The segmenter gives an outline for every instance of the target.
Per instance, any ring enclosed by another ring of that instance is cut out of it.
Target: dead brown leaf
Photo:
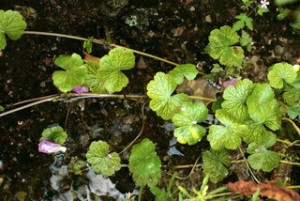
[[[83,51],[84,56],[84,60],[87,62],[90,61],[95,62],[99,62],[100,60],[100,58],[98,57],[96,57],[87,53],[88,52]]]
[[[296,192],[290,189],[282,187],[276,186],[277,185],[271,183],[267,184],[255,184],[255,183],[251,181],[246,181],[240,180],[234,183],[230,182],[228,184],[228,188],[229,188],[234,192],[246,195],[252,195],[258,190],[260,191],[260,195],[268,197],[270,199],[274,199],[278,201],[300,201],[300,195]]]

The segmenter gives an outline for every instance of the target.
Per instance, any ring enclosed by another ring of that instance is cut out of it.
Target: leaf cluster
[[[161,162],[155,151],[155,145],[149,139],[145,138],[140,143],[133,146],[129,159],[129,170],[133,175],[133,179],[137,185],[145,186],[143,185],[155,186],[161,178]],[[89,149],[86,155],[87,161],[95,172],[102,174],[106,176],[111,176],[117,171],[121,169],[121,160],[119,154],[115,152],[110,152],[109,145],[105,142],[100,140],[98,141],[94,141],[90,144]]]
[[[198,72],[195,66],[191,64],[185,64],[177,66],[167,74],[163,73],[164,72],[159,72],[154,76],[154,80],[150,81],[147,86],[147,95],[151,98],[150,104],[150,108],[157,113],[157,115],[161,117],[166,120],[172,119],[173,116],[180,110],[180,106],[184,103],[188,103],[190,101],[187,95],[182,93],[174,95],[175,90],[178,85],[183,83],[184,79],[185,78],[189,80],[193,80],[196,76]]]
[[[290,118],[295,120],[297,117],[299,122],[300,118],[299,120],[300,112],[300,76],[299,65],[294,65],[294,66],[290,64],[285,62],[280,62],[282,63],[277,63],[273,65],[269,68],[268,77],[269,82],[272,87],[280,91],[283,95],[284,102],[282,103],[285,105],[286,111]]]
[[[223,124],[219,125],[213,125],[209,127],[209,133],[207,137],[212,149],[224,154],[224,149],[229,149],[234,150],[238,148],[244,140],[248,145],[249,143],[247,151],[250,154],[248,160],[251,167],[258,170],[270,171],[278,166],[280,158],[278,154],[267,149],[274,145],[276,141],[275,134],[271,131],[278,131],[281,127],[281,117],[280,106],[271,87],[267,84],[253,83],[248,79],[244,79],[237,82],[236,86],[231,86],[225,89],[223,95],[224,100],[221,105],[221,109],[216,111],[216,118]],[[220,175],[215,181],[216,182],[222,178]],[[213,158],[214,154],[210,154],[210,158]],[[212,175],[218,175],[215,173],[209,173]],[[220,160],[214,160],[219,163],[220,163]],[[211,161],[209,165],[214,165]],[[270,162],[265,163],[266,160]]]
[[[160,72],[156,73],[153,80],[148,83],[147,88],[147,95],[151,98],[150,104],[150,108],[157,113],[157,115],[162,117],[163,119],[167,120],[171,119],[174,124],[175,128],[174,135],[177,139],[179,143],[192,145],[200,141],[206,133],[206,129],[199,124],[204,121],[205,121],[208,115],[208,110],[205,105],[201,102],[192,102],[187,95],[182,93],[173,95],[177,86],[183,83],[184,79],[192,80],[197,76],[198,72],[195,66],[190,64],[185,64],[183,65],[179,65],[177,66],[167,74]]]
[[[85,84],[94,93],[102,93],[107,92],[112,93],[121,91],[129,82],[128,77],[121,71],[128,70],[134,67],[135,63],[135,57],[132,51],[119,47],[109,50],[109,54],[102,57],[99,62],[84,62],[80,55],[75,53],[71,55],[61,55],[55,59],[54,63],[58,66],[64,70],[56,71],[54,72],[52,77],[54,85],[62,92],[67,92],[71,91],[74,87],[79,86]],[[91,48],[87,43],[86,48]]]

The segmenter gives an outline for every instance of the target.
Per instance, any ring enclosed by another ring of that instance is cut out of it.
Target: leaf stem
[[[0,113],[0,118],[2,117],[21,110],[38,105],[42,103],[49,102],[56,100],[67,102],[72,102],[76,101],[80,99],[89,98],[108,98],[129,99],[141,99],[148,98],[148,96],[144,95],[128,94],[130,95],[122,94],[101,94],[83,93],[81,94],[69,93],[67,94],[58,94],[41,97],[26,100],[15,103],[10,106],[14,106],[21,105],[30,101],[31,103],[21,106],[17,108],[13,109]],[[201,97],[195,98],[198,96],[188,96],[192,99],[204,100],[210,98]],[[34,102],[31,101],[36,101]]]
[[[245,161],[247,167],[250,173],[254,179],[257,183],[261,183],[257,178],[253,172],[250,166],[249,165],[249,164],[245,156],[243,151],[239,145],[239,150],[242,156]]]
[[[135,143],[137,139],[141,136],[144,130],[145,122],[145,118],[144,111],[145,103],[144,103],[141,110],[142,114],[142,127],[140,131],[133,141],[122,150],[119,154],[119,155],[123,153]]]
[[[300,188],[300,185],[293,185],[291,186],[286,186],[287,188],[292,189],[296,189]]]
[[[52,94],[54,95],[45,96],[41,97],[33,98],[18,102],[13,104],[9,104],[8,107],[11,107],[21,105],[28,103],[33,102],[40,100],[46,99],[48,98],[52,98],[59,95],[60,94]]]
[[[207,101],[212,102],[216,101],[216,99],[206,97],[200,96],[189,96],[190,99],[199,100]]]
[[[280,160],[281,164],[282,163],[293,165],[300,166],[300,163],[298,162],[293,162],[284,160]]]
[[[300,135],[300,128],[295,124],[297,123],[293,123],[295,122],[290,119],[285,117],[281,119],[287,121],[288,121],[288,122],[292,124],[292,125],[299,135]]]
[[[142,194],[144,186],[143,185],[141,186],[140,187],[138,199],[138,201],[141,201],[142,199]]]
[[[240,160],[232,160],[231,163],[243,163],[247,162],[247,159],[244,159]]]
[[[283,143],[283,144],[287,144],[289,146],[287,147],[296,146],[300,146],[300,144],[297,143],[300,143],[300,140],[298,140],[291,142],[288,140],[282,140],[277,138],[277,141]]]
[[[137,54],[151,58],[166,63],[176,66],[180,64],[178,64],[163,58],[150,54],[137,50],[125,47],[120,45],[108,43],[107,41],[99,39],[93,39],[92,42],[96,44],[105,45],[107,45],[111,47],[121,47],[125,49],[130,50]],[[76,40],[83,41],[87,40],[87,38],[76,36],[69,35],[65,34],[55,33],[46,32],[34,31],[24,31],[24,34],[33,35],[39,35],[57,37],[66,38]]]
[[[30,103],[25,105],[11,110],[0,113],[0,117],[2,117],[15,112],[31,107],[37,105],[47,102],[50,102],[56,99],[57,98],[61,97],[57,95],[57,96],[52,97],[39,100],[40,101],[36,101],[32,103]]]
[[[189,164],[185,165],[181,165],[173,166],[172,167],[173,170],[180,169],[186,169],[195,167],[199,167],[203,165],[201,164],[195,164],[197,165],[193,164]]]

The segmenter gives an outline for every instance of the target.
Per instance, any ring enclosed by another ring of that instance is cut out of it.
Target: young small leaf
[[[253,19],[249,17],[244,13],[240,13],[242,14],[236,16],[235,18],[239,20],[238,21],[234,23],[232,29],[235,31],[237,31],[244,28],[246,26],[251,30],[253,30]]]
[[[167,74],[171,75],[178,85],[182,84],[184,80],[184,77],[189,80],[193,80],[197,75],[198,74],[198,70],[196,69],[195,65],[191,64],[182,64],[177,66]]]
[[[179,143],[192,145],[196,143],[202,139],[206,132],[205,128],[197,124],[207,119],[208,114],[208,110],[203,102],[197,102],[193,104],[191,103],[186,103],[182,105],[181,110],[181,111],[173,116],[172,121],[176,127],[174,131],[174,135]]]
[[[248,52],[250,52],[252,48],[252,43],[251,45],[252,41],[252,38],[246,31],[242,30],[242,34],[240,40],[241,47],[242,46],[246,46]]]
[[[71,91],[74,87],[82,85],[84,83],[85,77],[87,73],[87,69],[83,62],[79,54],[74,53],[70,56],[71,55],[61,55],[57,58],[55,59],[54,63],[58,66],[64,69],[65,70],[55,71],[52,76],[52,77],[54,84],[59,90],[63,92],[67,92]]]
[[[136,184],[143,186],[145,185],[154,186],[157,184],[161,177],[161,162],[155,151],[155,145],[150,140],[146,138],[147,139],[143,139],[140,143],[133,146],[129,160],[129,169],[132,174],[133,172],[133,180],[134,180]]]
[[[268,12],[271,11],[267,8],[263,7],[260,5],[258,5],[258,8],[257,13],[261,16],[263,16],[263,14]]]
[[[40,139],[40,141],[46,140],[47,141],[55,142],[56,143],[62,145],[64,144],[67,138],[67,134],[62,127],[58,126],[52,126],[52,127],[44,129],[41,135],[43,136]]]
[[[224,90],[223,96],[224,100],[222,104],[222,108],[229,114],[239,122],[243,122],[245,120],[249,118],[248,109],[246,103],[248,97],[252,92],[254,87],[253,82],[247,79],[245,79],[237,82],[235,86],[230,86]]]
[[[218,151],[214,150],[210,150],[212,151],[207,151],[203,152],[202,159],[203,157],[203,163],[202,167],[205,174],[208,175],[209,175],[210,180],[214,183],[217,183],[225,178],[228,174],[228,169],[226,169],[230,166],[231,160],[229,153],[225,150],[220,150]]]
[[[240,37],[239,36],[231,27],[227,26],[223,26],[219,29],[215,29],[211,31],[209,38],[209,43],[207,47],[206,48],[207,53],[213,58],[215,59],[219,59],[220,63],[229,67],[238,66],[242,64],[244,57],[244,52],[242,48],[238,46],[231,46],[239,42]]]
[[[119,156],[116,152],[110,153],[109,146],[106,142],[99,140],[100,141],[96,141],[92,142],[86,155],[87,160],[91,165],[92,169],[97,173],[98,173],[102,174],[106,176],[110,176],[114,174],[117,171],[121,169],[121,164],[120,162],[121,160]]]
[[[88,39],[84,41],[83,46],[84,50],[85,48],[89,54],[92,53],[93,41],[93,37],[88,37]]]
[[[112,93],[121,91],[124,87],[126,87],[129,82],[128,78],[127,77],[123,72],[122,74],[122,70],[128,70],[133,68],[135,64],[135,57],[132,51],[119,47],[109,50],[109,54],[104,56],[100,59],[100,68],[97,73],[97,77],[104,82],[104,87],[108,92]]]
[[[88,62],[86,63],[87,69],[87,74],[85,80],[85,85],[89,88],[91,92],[101,94],[101,93],[105,93],[106,91],[104,87],[104,81],[100,80],[97,75],[97,72],[100,67],[99,63],[97,62]]]
[[[0,105],[0,112],[6,111],[5,110],[5,108],[4,107]]]
[[[263,124],[270,128],[270,129],[274,131],[277,130],[281,128],[281,113],[279,108],[279,104],[275,98],[274,97],[274,93],[271,87],[267,84],[256,84],[252,94],[248,97],[247,102],[248,110],[250,118],[256,122],[257,123]]]
[[[251,154],[248,158],[248,161],[251,167],[256,170],[262,170],[268,172],[272,171],[275,168],[279,166],[280,158],[279,154],[276,152],[274,152],[266,149],[272,146],[276,143],[276,136],[274,135],[268,135],[265,139],[265,140],[262,144],[258,144],[254,142],[248,145],[247,152]]]
[[[1,10],[0,11],[0,50],[5,48],[7,43],[6,42],[5,34],[12,40],[18,40],[23,34],[27,26],[26,22],[24,21],[22,16],[19,12],[10,10],[5,11]]]
[[[246,128],[246,126],[237,124],[235,120],[231,117],[222,109],[216,111],[216,116],[219,121],[224,124],[224,126],[218,125],[211,125],[209,128],[209,133],[207,137],[208,141],[209,141],[212,148],[212,149],[217,150],[223,149],[224,147],[228,149],[235,149],[239,146],[241,145],[242,139],[241,141],[241,136],[244,131]]]
[[[268,74],[268,79],[270,83],[270,86],[277,89],[281,89],[283,86],[283,81],[287,82],[285,83],[290,83],[294,82],[297,76],[297,72],[294,69],[292,65],[285,62],[280,62],[282,63],[277,63],[271,66],[271,67]]]
[[[161,189],[157,187],[153,186],[151,186],[150,189],[151,193],[155,196],[155,201],[164,201],[168,200],[168,195],[166,191],[164,190],[166,189]]]
[[[170,75],[162,73],[163,72],[159,72],[154,76],[154,80],[150,81],[147,86],[147,94],[151,99],[150,104],[150,108],[154,111],[165,120],[170,119],[172,118],[174,114],[178,112],[180,110],[180,106],[185,102],[189,102],[190,101],[187,95],[186,94],[182,94],[172,95],[177,85],[176,82]]]

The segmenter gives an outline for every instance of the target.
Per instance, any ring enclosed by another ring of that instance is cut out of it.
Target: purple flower
[[[42,153],[48,153],[48,154],[60,152],[65,152],[67,148],[60,145],[56,143],[44,140],[40,142],[38,147],[38,151]]]
[[[73,88],[73,92],[77,93],[78,94],[85,93],[89,92],[89,91],[88,87],[87,87],[83,85],[81,86],[77,86]]]
[[[230,79],[222,83],[223,87],[226,88],[230,86],[233,86],[240,80],[236,78],[230,78]]]

